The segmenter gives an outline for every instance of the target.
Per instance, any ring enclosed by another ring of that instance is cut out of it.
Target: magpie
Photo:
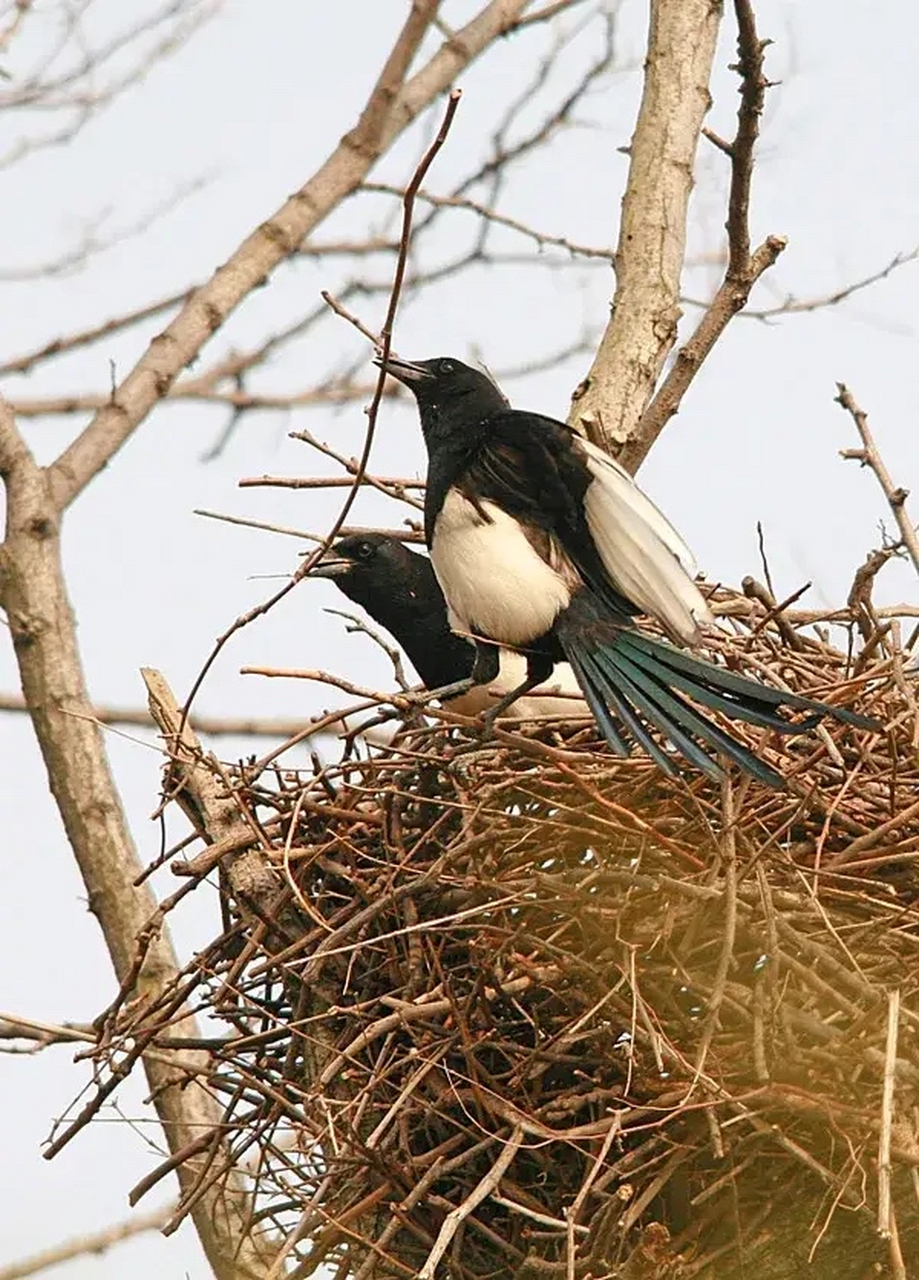
[[[512,409],[490,377],[451,357],[412,362],[390,355],[383,367],[415,395],[428,456],[424,528],[434,570],[447,601],[450,626],[476,638],[477,653],[470,679],[477,684],[492,681],[498,669],[498,645],[510,646],[526,653],[527,676],[486,714],[493,719],[511,700],[545,680],[558,660],[567,659],[601,731],[616,754],[629,755],[629,739],[636,741],[668,775],[677,775],[676,754],[715,779],[723,777],[719,754],[769,786],[784,787],[783,777],[706,714],[710,711],[789,735],[812,728],[824,714],[857,726],[878,729],[878,724],[854,713],[763,685],[685,651],[701,643],[703,627],[715,619],[695,582],[695,559],[678,533],[618,463],[562,423],[539,414]],[[635,624],[639,614],[657,620],[672,643],[658,638]],[[784,717],[781,708],[809,713],[796,724]]]
[[[461,685],[463,691],[444,702],[451,710],[473,717],[494,707],[499,699],[516,689],[525,679],[526,663],[521,655],[502,649],[498,674],[489,684],[468,686],[477,653],[472,642],[450,629],[446,603],[429,559],[390,536],[372,533],[347,536],[337,541],[309,572],[311,577],[331,579],[347,597],[358,604],[392,635],[409,657],[428,691]],[[505,709],[516,720],[543,718],[589,719],[590,715],[570,666],[562,663],[555,669],[553,683],[515,701]]]

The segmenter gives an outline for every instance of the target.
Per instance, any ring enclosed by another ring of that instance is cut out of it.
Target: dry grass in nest
[[[388,748],[348,748],[335,764],[229,780],[185,741],[184,797],[219,844],[192,861],[178,898],[198,883],[220,855],[226,929],[182,975],[182,994],[228,1025],[199,1066],[222,1101],[234,1162],[252,1180],[256,1226],[288,1244],[280,1274],[308,1276],[327,1263],[341,1276],[670,1276],[797,1275],[810,1257],[842,1278],[919,1250],[917,1112],[919,772],[917,703],[891,636],[858,661],[736,596],[722,596],[722,611],[737,614],[730,653],[791,688],[872,713],[887,727],[880,735],[832,723],[790,742],[738,728],[772,763],[783,762],[789,789],[777,793],[736,777],[722,788],[693,773],[674,783],[645,758],[617,761],[597,742],[595,730],[512,732],[484,745],[474,731],[442,725],[405,728]],[[105,1060],[141,1040],[166,1047],[174,1003],[114,1010],[107,1023]],[[201,1179],[226,1177],[226,1168],[204,1161]]]

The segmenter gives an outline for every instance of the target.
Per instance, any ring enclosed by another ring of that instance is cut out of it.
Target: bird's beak
[[[408,386],[430,378],[432,374],[422,365],[405,360],[390,354],[385,362],[379,355],[374,357],[373,363],[379,367],[384,368],[386,372],[399,381]]]
[[[347,558],[336,554],[335,549],[331,548],[325,552],[318,562],[309,570],[308,577],[315,578],[334,579],[346,576],[354,569],[354,562]]]

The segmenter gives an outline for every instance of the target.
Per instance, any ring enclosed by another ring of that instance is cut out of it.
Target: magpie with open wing
[[[713,719],[710,712],[786,734],[801,733],[827,715],[849,724],[877,729],[877,723],[850,711],[764,685],[686,651],[702,642],[702,628],[714,619],[696,583],[694,558],[678,533],[620,465],[562,423],[539,414],[511,409],[491,378],[451,357],[412,362],[389,356],[385,371],[411,389],[416,399],[429,460],[425,501],[425,532],[433,567],[448,605],[451,627],[476,638],[477,654],[470,681],[486,685],[497,675],[500,645],[520,649],[527,657],[527,677],[486,714],[491,718],[549,676],[556,661],[570,662],[585,698],[613,751],[626,755],[632,738],[669,774],[676,774],[676,754],[716,779],[722,776],[719,754],[768,785],[783,787],[783,776]],[[635,619],[642,614],[656,619],[674,644],[642,630]],[[786,718],[782,708],[807,714],[796,723]]]

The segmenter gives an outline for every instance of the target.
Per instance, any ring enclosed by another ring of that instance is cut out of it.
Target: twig
[[[806,583],[781,601],[777,602],[770,587],[765,587],[749,575],[742,580],[741,585],[744,595],[761,603],[768,610],[751,631],[751,635],[758,635],[769,623],[774,621],[782,637],[783,643],[794,650],[801,651],[805,646],[804,642],[784,615],[787,608],[801,597],[810,587],[812,583]]]
[[[772,598],[774,607],[776,598],[774,586],[772,580],[766,552],[764,531],[761,520],[757,520],[756,524],[758,548],[768,591]]]
[[[517,1124],[491,1169],[480,1181],[464,1201],[449,1213],[442,1224],[434,1245],[418,1275],[418,1280],[433,1280],[438,1265],[461,1224],[499,1185],[501,1180],[513,1161],[522,1143],[524,1130]]]
[[[893,1206],[891,1203],[890,1220],[890,1232],[888,1241],[892,1280],[909,1280],[908,1274],[900,1245],[896,1214]]]
[[[367,412],[367,425],[363,449],[354,474],[353,482],[334,522],[322,542],[299,566],[288,583],[272,596],[236,619],[217,640],[193,684],[183,709],[183,717],[187,717],[192,704],[211,667],[225,645],[233,635],[258,617],[263,616],[285,597],[308,574],[337,536],[360,490],[372,447],[378,410],[382,400],[386,379],[385,368],[381,366],[374,395]],[[460,90],[455,89],[450,92],[444,117],[437,135],[417,167],[405,194],[401,242],[387,313],[381,332],[382,365],[389,354],[392,329],[401,292],[409,248],[415,195],[429,168],[446,139],[461,96]],[[421,17],[424,26],[417,36],[418,40],[437,9],[437,0],[424,0],[412,10],[406,26],[407,31]],[[385,69],[380,84],[385,82],[387,74]]]
[[[809,313],[838,305],[853,295],[883,280],[900,267],[916,260],[919,255],[919,248],[915,248],[907,252],[898,254],[882,268],[870,275],[827,294],[801,299],[788,296],[785,301],[772,307],[754,309],[748,308],[743,312],[743,318],[764,321],[786,315]],[[699,302],[693,304],[702,306],[706,304]]]
[[[533,240],[540,248],[551,247],[563,249],[573,257],[596,259],[606,263],[614,262],[614,254],[611,248],[585,245],[572,241],[565,237],[542,232],[518,220],[502,214],[478,201],[460,195],[438,195],[425,191],[418,191],[418,199],[434,207],[469,211],[479,218],[517,232]],[[397,195],[401,194],[398,187],[385,183],[370,182],[363,185],[364,191]],[[352,322],[367,336],[367,332],[356,318],[343,309],[338,312]],[[335,309],[340,310],[331,298],[325,298]]]
[[[900,1003],[900,991],[898,987],[888,993],[888,1013],[886,1047],[884,1066],[878,1157],[878,1204],[877,1229],[882,1238],[889,1239],[891,1235],[891,1135],[893,1116]]]
[[[231,515],[202,509],[194,509],[193,514],[203,517],[231,524],[280,534],[318,543],[322,543],[325,539],[326,535]],[[407,542],[424,544],[424,534],[411,528],[398,529],[364,526],[349,526],[345,525],[338,530],[340,536],[380,533]]]
[[[733,959],[737,920],[736,811],[733,784],[726,774],[722,786],[722,830],[721,851],[725,882],[725,914],[721,952],[713,982],[695,1061],[695,1080],[702,1076],[708,1051],[720,1022],[720,1011]]]
[[[350,487],[353,483],[352,476],[326,477],[284,477],[264,475],[260,477],[241,478],[238,482],[239,488],[276,487],[294,489],[312,489],[342,487]],[[365,475],[360,482],[390,489],[408,488],[421,489],[425,487],[425,482],[414,479],[395,477],[382,477]]]
[[[352,324],[355,328],[375,346],[380,343],[380,335],[373,332],[362,322],[356,314],[352,312],[337,298],[329,290],[322,290],[320,295],[333,312]]]
[[[898,553],[898,546],[890,546],[872,550],[856,571],[846,600],[866,647],[881,630],[879,617],[872,600],[872,593],[876,577],[885,564]]]
[[[0,1012],[0,1039],[26,1039],[35,1042],[36,1050],[56,1044],[76,1042],[94,1044],[98,1042],[98,1036],[92,1027],[78,1026],[67,1024],[50,1024],[18,1015]]]
[[[899,530],[902,544],[908,552],[915,569],[919,574],[919,536],[906,511],[905,502],[909,494],[907,489],[895,485],[881,457],[868,426],[866,412],[859,407],[846,385],[840,382],[837,386],[836,402],[851,415],[862,442],[862,449],[847,449],[839,452],[844,459],[854,459],[867,466],[874,472],[892,512]]]

